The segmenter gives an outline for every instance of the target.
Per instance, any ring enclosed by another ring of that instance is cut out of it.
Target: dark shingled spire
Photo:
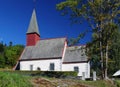
[[[39,32],[38,24],[37,21],[35,9],[34,8],[32,15],[28,29],[27,34],[34,33],[38,33],[36,34],[40,35]]]

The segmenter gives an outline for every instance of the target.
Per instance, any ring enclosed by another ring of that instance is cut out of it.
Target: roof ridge
[[[65,37],[60,37],[56,38],[45,38],[40,40],[46,40],[57,39],[62,39],[63,38],[68,39]]]

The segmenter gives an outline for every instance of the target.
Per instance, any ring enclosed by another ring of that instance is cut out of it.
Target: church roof
[[[66,50],[65,55],[63,59],[63,63],[73,63],[84,62],[88,61],[88,59],[86,55],[85,54],[85,46],[70,46],[72,47],[67,47]]]
[[[38,33],[36,34],[40,35],[39,32],[38,24],[37,21],[35,9],[34,9],[31,17],[30,24],[29,23],[27,34],[32,33]]]
[[[42,40],[38,41],[36,45],[34,46],[27,46],[24,51],[22,55],[20,60],[23,60],[26,59],[24,60],[28,59],[26,60],[33,59],[41,59],[56,58],[62,58],[63,51],[66,38],[56,38],[54,39],[50,39]]]

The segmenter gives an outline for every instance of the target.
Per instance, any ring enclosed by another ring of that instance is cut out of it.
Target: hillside
[[[32,79],[32,83],[34,86],[35,87],[120,87],[119,84],[115,84],[117,83],[113,84],[112,82],[108,81],[94,81],[96,82],[92,81],[83,81],[79,80],[67,79],[63,79],[49,78],[41,78],[37,77],[37,78]]]
[[[114,81],[107,81],[103,80],[95,81],[84,81],[72,79],[64,78],[65,79],[53,78],[46,77],[36,76],[29,76],[16,73],[12,72],[13,73],[9,72],[2,72],[1,70],[0,75],[0,87],[120,87],[120,82],[119,80],[112,82]]]

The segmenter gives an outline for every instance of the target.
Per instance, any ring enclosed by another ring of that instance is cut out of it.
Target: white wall
[[[87,63],[88,69],[87,68],[88,71],[88,78],[90,78],[90,62]]]
[[[54,63],[55,67],[55,70],[53,71],[74,71],[74,67],[79,67],[79,71],[78,76],[82,76],[82,72],[85,72],[85,78],[90,78],[90,66],[89,62],[87,63],[78,63],[64,64],[60,63],[63,61],[60,59],[53,59],[49,60],[39,60],[25,61],[20,61],[20,70],[30,70],[30,65],[33,65],[33,70],[37,70],[38,66],[41,70],[42,71],[49,71],[50,65],[50,63]]]
[[[40,67],[41,71],[49,71],[50,63],[54,63],[55,67],[55,71],[61,71],[61,59],[52,59],[48,60],[39,60],[25,61],[20,61],[20,70],[30,70],[30,65],[33,65],[33,70],[37,70],[38,67]]]
[[[82,76],[82,72],[85,72],[85,78],[89,78],[90,76],[90,67],[89,62],[87,63],[78,63],[64,64],[62,66],[62,71],[74,71],[74,67],[79,67],[79,71],[78,76]]]

